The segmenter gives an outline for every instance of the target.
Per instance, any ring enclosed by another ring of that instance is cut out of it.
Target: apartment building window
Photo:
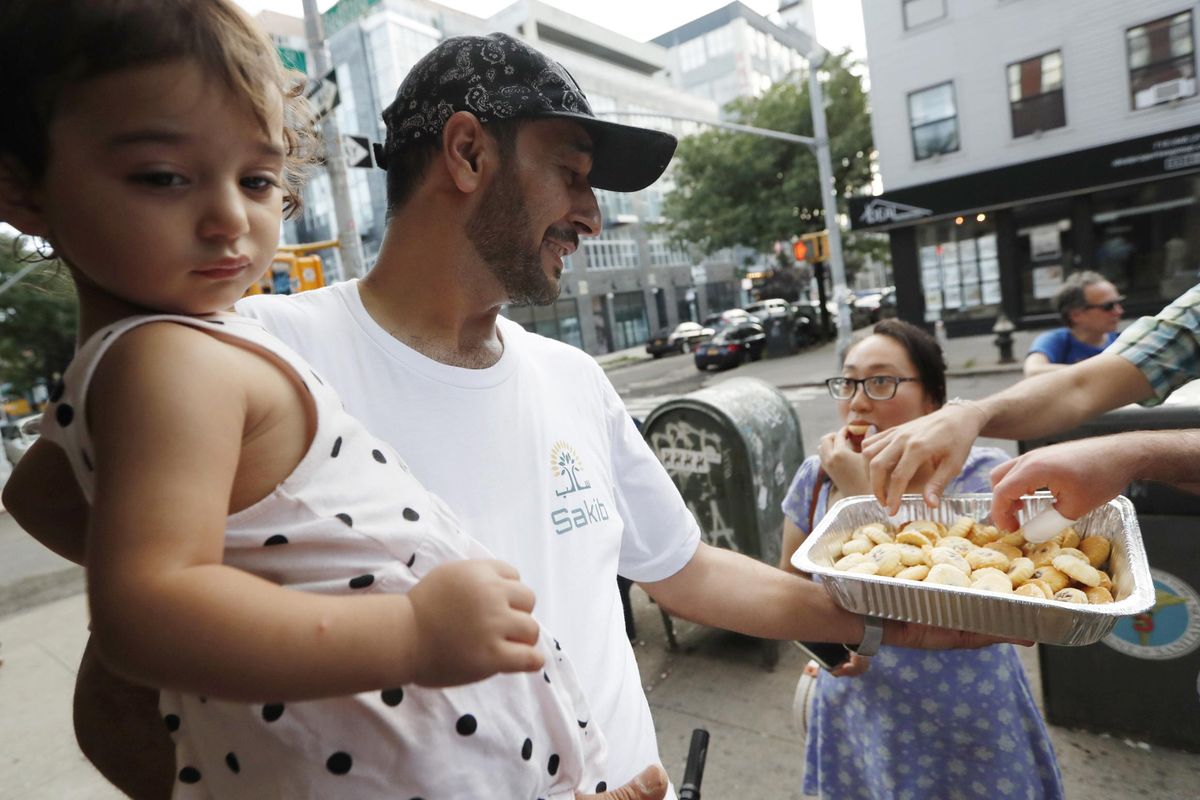
[[[915,159],[922,160],[940,154],[959,150],[959,140],[956,107],[952,81],[908,94],[908,101]]]
[[[685,265],[690,263],[689,254],[681,247],[676,244],[664,239],[649,239],[649,247],[651,266],[660,266]]]
[[[945,0],[902,0],[905,30],[915,28],[945,17],[947,12]]]
[[[704,36],[708,58],[714,58],[734,50],[734,39],[732,26],[726,25],[709,32]]]
[[[687,72],[695,69],[701,66],[705,63],[706,57],[703,38],[698,37],[681,44],[678,51],[679,55],[681,72]]]
[[[1132,107],[1136,110],[1195,95],[1196,89],[1192,14],[1189,10],[1128,29],[1126,33]]]
[[[639,267],[639,262],[637,240],[630,238],[625,238],[615,230],[606,230],[596,237],[583,240],[580,245],[587,255],[587,265],[589,270],[629,269]]]
[[[1015,63],[1007,66],[1013,137],[1017,138],[1038,132],[1066,126],[1062,83],[1062,58],[1059,50]]]

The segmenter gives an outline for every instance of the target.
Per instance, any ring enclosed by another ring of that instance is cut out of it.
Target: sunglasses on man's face
[[[1116,299],[1102,303],[1096,304],[1085,304],[1084,309],[1100,309],[1106,312],[1112,312],[1117,306],[1122,306],[1126,298],[1122,296]]]

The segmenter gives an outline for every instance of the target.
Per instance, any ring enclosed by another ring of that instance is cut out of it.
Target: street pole
[[[849,306],[849,292],[846,282],[839,222],[837,218],[836,191],[832,171],[831,158],[822,90],[818,76],[818,72],[828,53],[813,41],[814,50],[809,53],[809,77],[810,103],[816,143],[814,149],[818,164],[819,176],[829,247],[829,264],[833,281],[834,297],[838,309],[836,357],[839,370],[850,343],[851,329]]]
[[[330,110],[325,117],[322,131],[325,147],[325,167],[330,179],[337,228],[338,248],[344,273],[341,277],[345,279],[362,277],[364,273],[364,258],[351,203],[344,155],[341,144],[341,137],[334,112]],[[318,80],[322,78],[331,70],[329,57],[326,51],[322,21],[317,6],[317,0],[303,0],[307,38]]]

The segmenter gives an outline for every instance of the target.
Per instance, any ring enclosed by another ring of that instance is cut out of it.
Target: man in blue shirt
[[[1066,326],[1045,332],[1035,339],[1024,362],[1024,372],[1027,377],[1061,368],[1097,355],[1117,338],[1116,328],[1123,313],[1123,299],[1113,284],[1096,272],[1082,271],[1070,275],[1057,293],[1055,299],[1056,307]]]

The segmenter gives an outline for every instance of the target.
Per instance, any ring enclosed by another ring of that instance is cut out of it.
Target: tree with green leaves
[[[672,238],[697,244],[706,254],[738,244],[769,252],[777,241],[787,241],[803,233],[824,230],[825,224],[816,157],[806,146],[715,128],[679,142],[673,174],[677,189],[665,198],[666,229]],[[858,66],[848,50],[828,57],[820,69],[839,210],[845,211],[845,197],[872,182],[873,141],[862,78],[853,70]],[[741,98],[728,105],[736,123],[813,137],[808,80],[794,74],[770,87],[760,98]],[[859,247],[869,247],[872,255],[882,254],[878,242],[858,242],[847,236],[847,267],[862,259]]]
[[[43,261],[0,294],[0,384],[11,383],[14,394],[22,394],[41,381],[49,382],[64,371],[74,353],[77,316],[74,287],[66,268],[58,261]],[[21,241],[0,232],[0,287],[28,266],[28,252],[21,247]]]

